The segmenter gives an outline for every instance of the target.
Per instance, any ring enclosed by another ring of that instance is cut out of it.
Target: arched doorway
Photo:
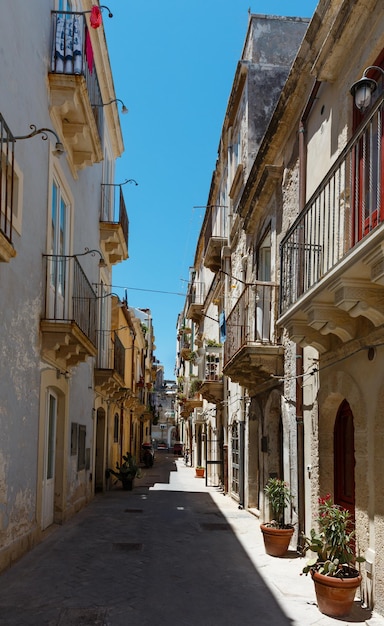
[[[355,462],[354,429],[353,414],[348,402],[344,400],[339,407],[334,428],[334,501],[341,506],[350,512],[352,522],[355,523]]]

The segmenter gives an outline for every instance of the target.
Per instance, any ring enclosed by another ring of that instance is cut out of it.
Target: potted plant
[[[327,494],[324,498],[319,498],[319,515],[317,519],[318,529],[311,529],[309,537],[304,536],[304,544],[303,553],[310,551],[315,554],[303,569],[304,574],[310,573],[314,581],[318,607],[322,613],[333,617],[341,617],[348,614],[352,607],[356,590],[360,585],[362,578],[354,564],[365,561],[364,557],[355,555],[355,531],[352,527],[350,511],[332,502],[331,496]]]
[[[193,378],[191,381],[189,390],[191,395],[192,396],[193,396],[198,393],[202,385],[202,380],[201,380],[197,378]]]
[[[198,465],[195,467],[195,471],[196,477],[203,478],[204,478],[205,472],[205,468],[202,466]]]
[[[219,342],[213,339],[207,339],[206,342],[206,346],[209,347],[222,347],[222,343]]]
[[[124,490],[132,490],[133,486],[133,481],[135,477],[141,477],[141,470],[137,464],[135,459],[131,453],[127,452],[126,455],[123,455],[123,463],[121,464],[116,463],[116,469],[114,470],[109,468],[106,470],[107,478],[111,474],[121,481]]]
[[[293,497],[287,483],[281,479],[275,478],[270,478],[265,486],[264,491],[268,499],[272,513],[273,519],[269,522],[261,524],[261,530],[263,534],[264,543],[267,554],[274,556],[283,556],[288,549],[290,541],[294,531],[294,526],[290,523],[285,523],[285,511],[292,503]]]

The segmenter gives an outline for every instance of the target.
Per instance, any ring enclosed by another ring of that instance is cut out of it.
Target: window
[[[73,456],[77,454],[78,448],[78,424],[72,422],[71,425],[71,456]]]
[[[354,105],[353,110],[353,130],[356,131],[359,126],[365,122],[365,127],[358,142],[355,147],[353,157],[354,174],[352,190],[355,208],[354,231],[353,237],[355,241],[359,240],[372,230],[376,225],[384,219],[384,209],[382,199],[384,191],[384,152],[383,147],[384,141],[384,107],[382,103],[377,111],[372,115],[373,106],[383,97],[384,84],[382,72],[372,70],[368,76],[377,81],[378,87],[373,94],[370,107],[362,113]],[[384,68],[384,50],[373,65]]]
[[[61,11],[72,11],[72,0],[58,0],[58,10]]]
[[[69,233],[70,211],[70,204],[65,194],[59,181],[55,178],[52,183],[51,196],[50,224],[48,230],[49,270],[48,274],[49,276],[50,298],[48,315],[57,319],[65,319],[67,302],[66,301],[66,286],[68,279],[68,275]]]
[[[68,238],[69,216],[69,203],[66,199],[58,181],[54,179],[52,186],[51,219],[50,242],[50,252],[54,255],[63,255],[68,254]]]
[[[86,426],[82,425],[78,425],[78,465],[77,467],[78,471],[85,469],[86,465]]]
[[[119,440],[119,417],[118,413],[115,413],[114,420],[114,441],[116,444]]]
[[[14,157],[14,144],[11,133],[0,113],[0,131],[2,139],[1,147],[0,170],[0,231],[11,243],[14,229],[21,235],[22,179],[22,175]]]
[[[269,231],[264,237],[259,248],[258,261],[258,273],[257,271],[258,280],[267,282],[271,281],[271,235]]]

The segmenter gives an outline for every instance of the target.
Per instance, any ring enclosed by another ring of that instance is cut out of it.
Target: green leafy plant
[[[107,468],[107,473],[108,477],[111,474],[121,481],[124,487],[128,483],[133,481],[135,477],[141,478],[141,468],[137,465],[135,457],[129,452],[127,452],[126,455],[123,455],[123,463],[120,464],[116,463],[116,469]]]
[[[285,524],[284,519],[285,509],[291,505],[293,498],[288,484],[283,480],[276,478],[270,478],[265,486],[264,491],[268,499],[272,512],[273,520],[267,524],[276,528],[285,528],[292,527],[292,524]]]
[[[207,339],[206,342],[206,346],[209,347],[221,347],[222,345],[221,343],[216,341],[216,340],[211,339]]]
[[[304,541],[303,554],[311,550],[316,555],[309,560],[302,573],[307,574],[314,570],[324,575],[342,578],[355,577],[359,574],[353,565],[357,562],[363,562],[366,558],[355,555],[355,531],[352,527],[350,511],[333,502],[329,493],[323,498],[319,498],[319,515],[317,519],[318,530],[312,528],[309,537],[303,535]]]
[[[202,385],[202,381],[200,379],[194,378],[191,380],[190,387],[190,394],[193,395],[199,391]]]

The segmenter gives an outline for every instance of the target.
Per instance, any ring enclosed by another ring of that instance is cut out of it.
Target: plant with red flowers
[[[319,515],[317,519],[318,530],[311,529],[309,537],[304,536],[305,543],[303,553],[310,551],[315,553],[315,557],[309,560],[303,570],[304,575],[314,570],[324,575],[333,577],[346,578],[356,577],[359,573],[354,567],[355,562],[364,562],[364,557],[355,555],[355,531],[352,527],[350,511],[334,503],[328,493],[324,498],[319,498]]]

